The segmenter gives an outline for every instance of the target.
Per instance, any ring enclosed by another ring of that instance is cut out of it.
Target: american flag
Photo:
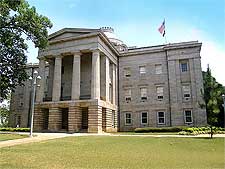
[[[162,35],[164,38],[165,34],[165,18],[162,24],[158,29],[158,30]]]

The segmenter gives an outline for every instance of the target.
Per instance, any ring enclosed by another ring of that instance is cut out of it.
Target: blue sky
[[[201,54],[202,58],[202,67],[204,71],[209,63],[213,73],[219,82],[225,85],[225,77],[221,73],[225,63],[225,0],[153,0],[72,0],[28,0],[29,4],[36,7],[38,13],[45,15],[51,20],[54,26],[49,32],[52,33],[65,27],[99,28],[103,26],[110,26],[114,28],[115,34],[129,46],[147,46],[163,44],[164,40],[157,30],[165,17],[166,23],[166,33],[167,41],[171,43],[176,42],[195,40],[198,40],[203,43]],[[30,47],[28,55],[28,62],[37,62],[37,50],[30,43]]]

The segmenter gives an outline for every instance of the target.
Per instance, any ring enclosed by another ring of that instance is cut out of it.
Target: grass
[[[103,169],[130,168],[138,169],[145,168],[157,168],[164,169],[168,168],[177,169],[188,169],[192,168],[199,169],[205,169],[224,168],[224,138],[218,138],[211,139],[201,138],[163,138],[141,137],[97,136],[89,136],[85,137],[70,137],[28,144],[21,145],[8,148],[0,148],[0,168],[8,169],[15,168],[35,168],[40,169],[44,168],[57,169],[71,168],[73,169],[80,168],[84,169],[97,168]]]
[[[27,137],[26,135],[13,134],[1,133],[0,134],[0,141],[4,141],[9,140],[19,139]]]

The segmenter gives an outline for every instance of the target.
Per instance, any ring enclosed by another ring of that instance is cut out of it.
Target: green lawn
[[[125,169],[130,168],[138,169],[145,168],[159,168],[164,169],[168,168],[177,169],[188,169],[192,168],[201,169],[205,169],[224,168],[224,138],[218,138],[211,139],[201,138],[162,138],[142,137],[94,136],[89,136],[87,137],[70,137],[46,141],[38,143],[26,144],[13,147],[0,149],[0,167],[5,169],[10,168],[35,168],[39,169],[46,168],[52,169],[77,168],[87,169],[92,168],[110,169],[123,168]]]
[[[0,141],[4,141],[9,140],[18,139],[28,137],[26,135],[12,134],[0,133]]]

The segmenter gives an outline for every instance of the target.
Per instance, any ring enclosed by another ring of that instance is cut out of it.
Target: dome
[[[114,29],[110,27],[103,27],[99,29],[107,36],[107,37],[110,41],[111,42],[116,45],[122,45],[123,43],[124,42],[120,40],[114,33]]]

